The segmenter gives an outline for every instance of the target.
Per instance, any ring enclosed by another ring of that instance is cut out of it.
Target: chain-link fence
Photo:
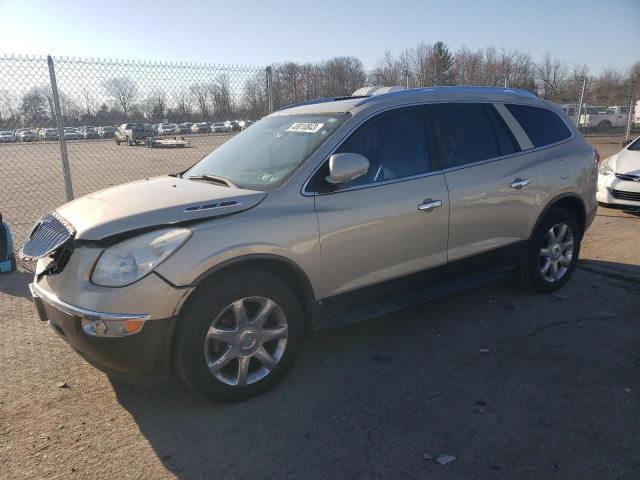
[[[133,61],[32,57],[0,57],[0,162],[2,174],[0,181],[0,211],[13,230],[18,244],[26,237],[37,218],[68,200],[109,186],[140,178],[181,171],[196,162],[251,122],[266,114],[266,70],[260,67],[138,62]],[[144,135],[178,140],[178,148],[145,148],[128,146],[126,140],[117,145],[116,140],[118,126],[130,123],[143,123]]]
[[[559,75],[557,65],[547,63],[533,64],[525,57],[494,58],[490,55],[483,59],[464,51],[456,53],[455,62],[444,54],[433,57],[433,50],[414,51],[412,56],[383,58],[377,67],[367,73],[356,57],[340,57],[316,64],[285,63],[265,68],[260,67],[41,57],[0,57],[0,163],[3,175],[0,181],[0,211],[14,231],[17,243],[21,243],[38,217],[68,200],[109,186],[140,178],[184,170],[252,122],[272,111],[286,105],[320,97],[348,96],[364,85],[398,85],[410,88],[440,85],[479,85],[527,89],[561,106],[585,134],[627,134],[640,127],[639,93],[630,77],[602,76],[596,79],[581,74]],[[128,146],[128,138],[119,141],[118,126],[132,123],[141,123],[145,137],[185,139],[175,143],[186,148],[147,148]]]

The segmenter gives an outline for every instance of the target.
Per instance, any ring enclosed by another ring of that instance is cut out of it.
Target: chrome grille
[[[629,192],[611,189],[610,191],[613,197],[617,199],[631,201],[636,201],[640,202],[640,192]]]
[[[56,250],[67,242],[75,233],[73,229],[64,220],[54,213],[43,216],[34,228],[30,236],[21,249],[20,254],[23,259],[32,260],[36,260],[45,256]]]
[[[640,182],[640,175],[624,174],[620,174],[618,173],[614,175],[619,179],[629,181]]]

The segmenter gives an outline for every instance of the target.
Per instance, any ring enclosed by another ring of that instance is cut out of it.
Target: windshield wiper
[[[214,182],[229,187],[234,188],[238,188],[236,184],[226,177],[209,174],[203,174],[199,175],[189,176],[187,178],[191,180],[202,180]]]

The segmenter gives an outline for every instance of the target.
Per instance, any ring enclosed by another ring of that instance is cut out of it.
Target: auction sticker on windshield
[[[295,123],[287,129],[287,132],[312,133],[315,133],[321,129],[324,125],[324,123]]]

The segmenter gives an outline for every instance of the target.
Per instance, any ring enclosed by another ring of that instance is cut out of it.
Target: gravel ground
[[[0,455],[0,478],[261,478],[634,479],[640,478],[640,250],[640,215],[602,208],[584,240],[580,263],[571,282],[555,295],[537,295],[520,291],[507,279],[374,321],[312,335],[294,370],[270,393],[238,405],[212,405],[174,384],[162,389],[137,389],[113,382],[86,363],[36,317],[26,286],[31,274],[21,272],[0,276]],[[599,138],[598,148],[604,157],[618,150],[620,142]],[[456,460],[443,466],[435,461],[441,453],[454,455]]]

